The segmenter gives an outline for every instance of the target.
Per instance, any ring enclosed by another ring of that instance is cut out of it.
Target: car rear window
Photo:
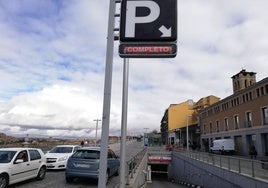
[[[100,157],[100,152],[95,150],[77,150],[72,157],[76,158],[87,159],[99,159]]]
[[[52,149],[49,153],[72,153],[73,147],[56,147]]]

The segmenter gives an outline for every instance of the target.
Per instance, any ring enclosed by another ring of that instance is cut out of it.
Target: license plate
[[[47,168],[54,168],[54,165],[48,164],[47,163]]]
[[[88,164],[78,164],[80,163],[74,165],[75,167],[84,168],[89,168],[91,166]]]

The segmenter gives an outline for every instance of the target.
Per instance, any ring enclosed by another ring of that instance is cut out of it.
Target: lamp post
[[[96,121],[96,127],[95,140],[95,147],[97,144],[97,134],[98,126],[98,122],[102,120],[98,119],[95,119],[92,121]]]
[[[148,128],[144,128],[145,132],[144,133],[144,146],[148,146],[149,142],[148,144],[148,136],[147,131],[150,129]]]
[[[176,129],[176,131],[179,131],[179,146],[181,146],[181,140],[182,134],[181,133],[181,129],[179,128],[180,129]]]
[[[189,130],[188,126],[189,122],[189,117],[191,117],[191,115],[186,115],[186,140],[187,144],[186,142],[187,146],[187,154],[189,151]]]

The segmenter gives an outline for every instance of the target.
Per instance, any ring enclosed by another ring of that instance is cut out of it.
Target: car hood
[[[72,155],[72,153],[48,153],[44,156],[46,156],[46,158],[58,158],[68,156],[68,157]]]

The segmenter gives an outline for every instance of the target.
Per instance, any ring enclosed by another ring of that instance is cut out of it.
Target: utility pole
[[[95,119],[92,121],[96,121],[96,127],[95,140],[95,147],[97,144],[97,136],[98,126],[98,122],[102,120],[100,119]]]
[[[149,129],[150,128],[148,128],[144,128],[145,132],[146,134]]]

